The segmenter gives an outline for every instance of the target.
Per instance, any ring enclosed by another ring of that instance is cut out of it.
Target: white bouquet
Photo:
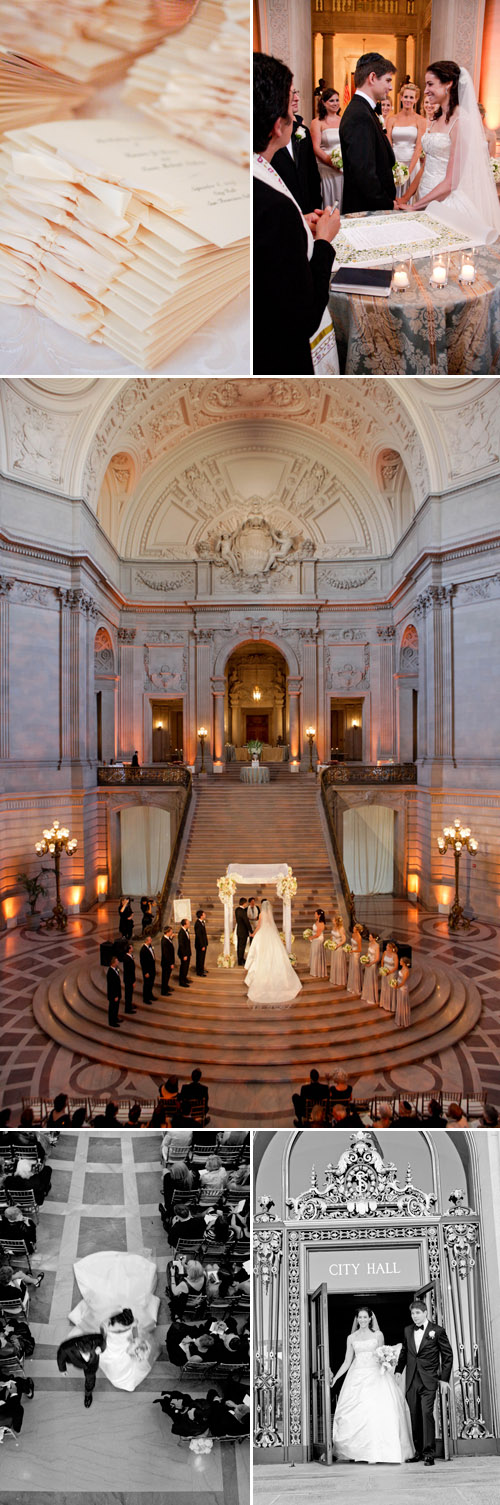
[[[393,1372],[400,1348],[400,1345],[393,1346],[389,1345],[382,1345],[376,1349],[376,1355],[382,1372]]]
[[[495,183],[500,182],[500,160],[496,159],[491,159],[491,165],[492,171]]]
[[[233,968],[236,964],[236,959],[234,955],[226,955],[221,952],[217,958],[217,966],[226,970]]]
[[[337,948],[337,944],[331,938],[327,938],[324,942],[324,948],[330,952],[334,952]]]
[[[303,931],[303,938],[308,941],[310,941],[312,937],[313,933],[312,929],[309,927]]]
[[[208,1454],[213,1450],[213,1439],[206,1437],[199,1437],[190,1439],[189,1448],[190,1450],[197,1455]]]
[[[331,164],[335,171],[339,172],[343,171],[343,161],[340,147],[337,146],[332,149],[331,156]]]
[[[399,162],[396,162],[392,168],[394,182],[397,187],[403,186],[409,177],[409,169],[407,164]]]

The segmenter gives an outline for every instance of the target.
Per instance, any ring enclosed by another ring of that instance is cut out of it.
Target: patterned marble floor
[[[154,1077],[98,1064],[56,1045],[36,1026],[30,1005],[39,982],[79,958],[95,957],[100,930],[108,933],[113,916],[104,909],[70,921],[65,936],[33,933],[22,928],[0,936],[0,1103],[18,1110],[23,1097],[43,1095],[50,1099],[61,1089],[77,1096],[84,1094],[153,1097],[164,1073]],[[389,1092],[431,1090],[444,1086],[466,1092],[483,1086],[492,1102],[500,1108],[500,926],[476,921],[469,931],[450,937],[445,919],[388,897],[359,903],[359,914],[384,935],[393,933],[398,940],[410,942],[431,959],[442,962],[476,983],[483,1002],[482,1018],[467,1038],[453,1047],[417,1064],[357,1078],[358,1095]],[[310,1062],[321,1068],[322,1061]]]
[[[172,1254],[158,1214],[158,1200],[161,1189],[160,1134],[152,1132],[61,1133],[48,1158],[53,1170],[51,1194],[41,1210],[34,1267],[45,1270],[45,1279],[30,1301],[30,1324],[36,1340],[35,1354],[25,1368],[35,1381],[35,1399],[25,1404],[25,1420],[17,1449],[8,1437],[0,1453],[1,1505],[28,1505],[32,1502],[79,1505],[166,1505],[187,1505],[192,1499],[199,1505],[249,1505],[248,1445],[215,1444],[211,1454],[197,1458],[189,1450],[188,1443],[171,1437],[169,1420],[152,1400],[169,1386],[204,1394],[207,1386],[179,1382],[179,1371],[169,1364],[163,1342],[170,1314],[164,1297],[166,1264]],[[115,1389],[98,1373],[93,1405],[87,1412],[83,1404],[83,1377],[71,1369],[65,1378],[56,1370],[56,1348],[69,1332],[67,1313],[80,1298],[73,1276],[73,1261],[98,1248],[152,1253],[159,1269],[158,1295],[162,1296],[157,1325],[163,1348],[149,1375],[132,1395]]]

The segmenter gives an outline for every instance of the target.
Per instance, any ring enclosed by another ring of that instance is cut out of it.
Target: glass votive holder
[[[411,258],[406,258],[402,259],[394,259],[392,266],[392,284],[391,291],[398,294],[403,294],[409,290],[411,274]]]
[[[470,286],[475,282],[476,268],[475,251],[465,251],[461,253],[460,259],[459,282],[465,286]]]
[[[433,289],[438,290],[445,288],[448,282],[449,262],[449,253],[432,253],[431,257],[430,274],[430,285]]]

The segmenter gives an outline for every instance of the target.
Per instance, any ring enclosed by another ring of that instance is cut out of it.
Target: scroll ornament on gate
[[[477,1223],[451,1223],[444,1226],[444,1242],[450,1260],[451,1270],[457,1269],[459,1277],[463,1279],[471,1272],[475,1265],[477,1251],[479,1244],[479,1235]]]
[[[259,1277],[262,1282],[265,1291],[267,1291],[273,1277],[277,1275],[282,1255],[282,1230],[278,1228],[267,1228],[254,1231],[254,1274]]]
[[[331,1163],[326,1167],[324,1188],[320,1191],[316,1172],[313,1166],[310,1187],[298,1196],[287,1200],[289,1217],[300,1222],[325,1218],[346,1217],[425,1217],[434,1211],[436,1200],[434,1193],[427,1193],[414,1186],[410,1165],[407,1170],[404,1186],[398,1185],[396,1164],[385,1162],[370,1134],[365,1130],[357,1130],[352,1134],[350,1148],[342,1154],[335,1168]]]

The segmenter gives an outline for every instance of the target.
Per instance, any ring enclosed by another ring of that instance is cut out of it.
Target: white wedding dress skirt
[[[69,1320],[82,1332],[96,1331],[100,1326],[106,1326],[107,1348],[100,1356],[99,1368],[116,1388],[133,1391],[151,1370],[150,1344],[144,1338],[145,1330],[155,1327],[160,1303],[154,1292],[157,1279],[157,1270],[155,1262],[141,1255],[107,1251],[92,1254],[74,1263],[74,1273],[82,1299],[69,1315]],[[109,1318],[126,1308],[133,1312],[134,1324],[128,1328],[107,1328]]]
[[[272,1004],[290,1003],[302,991],[302,986],[289,959],[274,921],[270,907],[266,912],[266,900],[262,906],[260,927],[256,932],[250,946],[245,965],[249,1001],[253,1003]]]
[[[382,1463],[403,1463],[415,1455],[408,1404],[392,1373],[381,1370],[375,1352],[380,1340],[374,1335],[365,1341],[355,1333],[352,1339],[355,1355],[343,1384],[333,1422],[333,1449],[337,1459],[343,1461]]]

